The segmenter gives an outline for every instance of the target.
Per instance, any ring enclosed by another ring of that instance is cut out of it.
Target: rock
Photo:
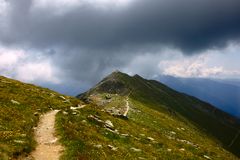
[[[40,113],[36,112],[35,111],[34,116],[38,116],[39,114]]]
[[[55,94],[51,93],[50,92],[50,96],[51,98],[55,96]]]
[[[167,149],[168,152],[171,152],[173,150],[171,149]]]
[[[182,148],[178,150],[182,151],[186,151],[185,150],[184,148]]]
[[[77,107],[70,107],[71,110],[75,110],[84,108],[85,106],[86,105],[81,105],[79,103]]]
[[[76,107],[70,107],[71,110],[76,110],[78,108]]]
[[[138,157],[139,160],[144,160],[146,159],[142,157]]]
[[[175,135],[176,135],[176,132],[171,131],[170,134]]]
[[[118,130],[115,130],[108,128],[105,129],[113,133],[118,134],[119,134]]]
[[[104,123],[102,120],[95,115],[96,116],[90,115],[89,114],[88,118],[96,121],[100,123]]]
[[[85,120],[80,121],[83,123],[87,123],[87,121]]]
[[[150,141],[154,141],[154,138],[150,137],[148,137],[146,138]]]
[[[140,134],[140,136],[145,137],[145,134]]]
[[[64,112],[63,110],[63,114],[66,115],[69,113],[65,111]]]
[[[141,152],[143,150],[139,149],[133,147],[129,149],[133,150],[135,152]]]
[[[114,151],[116,151],[118,148],[111,145],[108,145],[108,149],[109,148]]]
[[[130,134],[121,134],[121,136],[126,137],[130,136],[128,135]]]
[[[94,145],[94,147],[99,149],[103,147],[102,146],[101,144],[96,144],[98,145]]]
[[[105,126],[109,128],[114,128],[114,127],[113,123],[109,120],[106,120],[105,122]]]
[[[61,101],[64,103],[71,103],[70,100],[66,99],[68,100]]]
[[[59,98],[63,99],[61,100],[65,100],[67,99],[63,96],[59,96]]]
[[[77,115],[77,112],[73,112],[72,115]]]
[[[205,155],[203,157],[209,160],[211,159],[209,156]]]
[[[181,128],[181,130],[185,131],[185,128]]]
[[[17,101],[13,100],[11,100],[12,103],[18,105],[19,105],[21,104]]]

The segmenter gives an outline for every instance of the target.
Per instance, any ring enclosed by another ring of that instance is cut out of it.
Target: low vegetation
[[[111,94],[111,99],[106,98],[105,94],[96,94],[91,98],[92,103],[81,109],[74,110],[70,109],[66,109],[58,113],[57,118],[58,125],[57,128],[62,137],[61,142],[65,145],[67,149],[64,153],[62,159],[67,159],[71,160],[80,159],[149,159],[238,159],[227,151],[223,149],[218,141],[203,132],[186,120],[180,119],[177,117],[168,113],[163,113],[146,106],[139,102],[130,99],[130,108],[127,119],[119,116],[115,116],[112,112],[108,112],[109,108],[117,110],[124,110],[126,97],[115,94]],[[113,127],[107,127],[106,121],[110,121],[113,125]],[[104,105],[93,105],[96,104],[102,104],[99,102],[105,102]]]
[[[0,77],[0,160],[6,160],[17,157],[26,155],[34,149],[36,145],[33,134],[34,132],[34,128],[37,125],[40,115],[50,110],[55,109],[60,109],[68,107],[70,104],[73,105],[81,102],[77,99],[61,95],[48,89],[43,88],[13,80],[4,77]],[[68,99],[70,101],[65,101]]]
[[[36,142],[33,135],[34,129],[38,123],[40,115],[52,110],[57,109],[61,110],[56,114],[56,131],[59,136],[59,141],[65,148],[61,157],[62,160],[119,159],[201,159],[230,159],[238,159],[234,155],[223,148],[222,143],[193,123],[192,121],[178,113],[167,109],[167,104],[153,103],[145,99],[139,94],[138,100],[131,89],[130,93],[120,82],[117,87],[120,87],[119,93],[112,90],[112,92],[106,92],[109,88],[102,92],[94,89],[87,93],[80,96],[87,104],[76,98],[61,95],[48,89],[43,88],[2,77],[0,77],[0,159],[6,160],[11,159],[17,159],[28,155],[36,146]],[[128,105],[130,108],[126,116],[123,115]]]

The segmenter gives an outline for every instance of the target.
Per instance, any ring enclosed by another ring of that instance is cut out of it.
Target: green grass
[[[177,115],[177,116],[182,117],[196,126],[206,131],[206,133],[217,138],[226,149],[230,151],[239,156],[240,156],[240,136],[230,148],[229,145],[234,137],[238,133],[240,129],[240,125],[236,118],[234,118],[230,115],[217,109],[213,106],[200,100],[190,96],[177,92],[170,88],[156,81],[152,80],[147,80],[137,75],[132,77],[126,74],[119,72],[114,72],[102,81],[88,92],[81,96],[80,98],[91,95],[98,93],[104,94],[109,93],[123,95],[127,95],[134,100],[139,102],[145,106],[156,110],[163,113],[171,112]]]
[[[33,129],[37,124],[39,119],[39,115],[40,115],[52,109],[60,109],[65,108],[71,105],[75,105],[80,102],[79,100],[65,96],[71,102],[63,102],[64,100],[60,98],[60,94],[59,94],[48,89],[37,87],[33,85],[21,83],[21,82],[1,77],[0,76],[0,159],[6,160],[10,158],[16,158],[19,156],[27,155],[29,153],[35,148],[36,144],[33,135],[34,130]],[[11,102],[13,100],[19,102],[19,104],[15,104]]]
[[[72,114],[74,111],[67,109],[63,112],[59,112],[57,115],[57,128],[62,137],[61,141],[67,148],[62,157],[63,160],[88,159],[139,159],[143,158],[148,159],[205,159],[204,155],[211,157],[213,159],[237,159],[234,155],[223,149],[218,141],[203,132],[186,120],[181,119],[178,117],[172,116],[167,113],[157,111],[148,106],[148,107],[140,102],[130,99],[130,109],[128,117],[130,119],[122,119],[111,115],[105,112],[102,106],[96,106],[97,101],[105,101],[105,94],[97,94],[93,99],[92,104],[90,104],[84,108],[78,110],[77,114]],[[95,115],[103,121],[108,120],[112,122],[119,133],[113,133],[105,129],[101,122],[100,123],[88,118],[91,115]],[[126,97],[117,95],[111,95],[111,101],[107,104],[105,104],[106,108],[125,102]],[[111,145],[118,148],[116,151],[112,151],[107,145]],[[131,148],[141,149],[141,152],[134,152]],[[128,134],[128,137],[121,136],[121,134]],[[93,147],[96,145],[101,145],[101,148]],[[148,137],[153,138],[154,141],[149,140]],[[180,150],[184,148],[184,152]]]
[[[204,155],[214,159],[234,159],[238,158],[224,149],[219,141],[194,125],[192,122],[178,114],[176,115],[169,114],[164,104],[158,104],[149,102],[145,102],[135,98],[130,95],[129,101],[130,107],[128,119],[110,115],[106,110],[113,107],[124,110],[127,96],[116,94],[109,94],[106,98],[106,93],[97,94],[93,96],[92,103],[88,104],[82,109],[73,110],[69,108],[83,102],[73,97],[63,96],[70,101],[66,102],[60,97],[61,95],[48,89],[43,88],[0,77],[0,159],[6,160],[18,158],[19,156],[23,157],[35,149],[36,143],[33,136],[34,128],[37,124],[39,120],[39,115],[43,114],[52,109],[60,109],[56,116],[56,130],[61,142],[65,149],[61,157],[62,160],[87,160],[94,159],[98,160],[113,159],[127,159],[167,159],[205,159]],[[114,133],[104,128],[104,122],[109,119],[113,124],[114,129],[118,131]],[[97,117],[101,122],[94,120],[91,115]],[[110,145],[117,148],[114,152],[109,146]],[[12,100],[19,102],[19,104],[13,104]],[[133,148],[141,150],[137,153]],[[150,140],[152,137],[154,141]]]

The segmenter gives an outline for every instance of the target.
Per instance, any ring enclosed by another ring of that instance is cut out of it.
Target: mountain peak
[[[224,146],[228,146],[240,128],[240,126],[235,118],[211,105],[196,98],[176,91],[157,81],[145,79],[138,75],[130,76],[126,74],[119,71],[115,71],[105,78],[99,83],[94,87],[87,92],[79,96],[79,98],[88,100],[93,101],[90,97],[95,97],[95,99],[101,99],[101,97],[105,97],[106,94],[110,96],[110,98],[116,96],[121,99],[127,96],[128,98],[138,102],[143,105],[158,111],[165,113],[169,113],[175,116],[183,117],[203,128],[213,135],[222,142]],[[237,151],[240,146],[240,140],[231,145],[230,151],[237,153]],[[226,140],[227,133],[231,138]],[[101,104],[106,102],[106,100],[102,100]]]

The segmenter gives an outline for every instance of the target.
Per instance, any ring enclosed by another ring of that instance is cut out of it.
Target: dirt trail
[[[129,106],[129,102],[127,97],[126,102],[126,110],[123,115],[126,117],[128,113],[130,107]]]
[[[35,137],[38,144],[35,151],[32,152],[31,157],[32,157],[36,160],[58,160],[63,149],[63,147],[58,143],[57,142],[58,139],[57,138],[55,135],[55,127],[54,129],[55,121],[55,115],[56,115],[58,111],[56,110],[55,110],[47,113],[40,117],[40,121],[36,130],[35,131]]]

